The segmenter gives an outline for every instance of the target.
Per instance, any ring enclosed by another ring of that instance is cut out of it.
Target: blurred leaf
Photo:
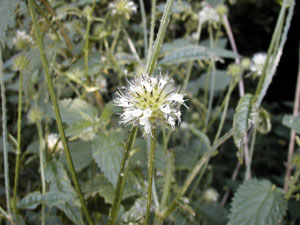
[[[122,215],[121,220],[123,223],[128,224],[143,224],[146,211],[146,199],[142,198],[140,198],[136,200],[131,208]]]
[[[14,12],[17,4],[18,2],[19,4],[20,0],[1,0],[0,3],[0,16],[1,14],[0,21],[0,44],[4,45],[6,34],[7,27],[9,23],[12,19],[15,14]]]
[[[93,158],[92,157],[92,143],[90,142],[79,141],[75,141],[73,142],[69,142],[69,145],[70,151],[74,165],[76,172],[80,172],[81,171],[85,168],[91,164]],[[65,155],[62,156],[65,162]]]
[[[120,166],[124,149],[124,139],[122,133],[119,131],[110,131],[108,132],[103,132],[98,135],[94,141],[92,147],[93,158],[94,158],[108,180],[115,186],[117,182],[118,176],[120,170]]]
[[[271,184],[268,180],[259,180],[253,179],[245,182],[240,186],[234,196],[231,206],[231,212],[229,216],[229,221],[228,225],[274,225],[281,224],[284,215],[285,215],[287,208],[287,203],[284,197],[284,191]]]
[[[296,116],[289,115],[285,115],[282,121],[282,124],[294,130],[295,130],[296,133],[300,134],[300,114]]]
[[[229,86],[231,78],[229,77],[231,76],[226,75],[226,71],[220,70],[216,70],[215,79],[215,85],[214,90],[217,91],[221,91],[225,90],[226,87]],[[203,75],[199,77],[201,78],[196,79],[198,80],[196,81],[200,88],[204,90],[206,85],[206,77],[207,76]],[[210,78],[207,89],[210,90],[211,85],[210,85],[212,77],[211,75]]]
[[[47,205],[51,207],[55,205],[60,204],[68,200],[66,195],[63,194],[65,193],[57,192],[50,192],[43,194],[42,194],[39,192],[34,192],[29,194],[25,197],[19,202],[18,207],[24,209],[34,209],[40,204],[44,201]]]
[[[200,206],[197,210],[197,215],[204,221],[204,225],[225,225],[227,221],[227,213],[225,209],[219,204],[214,202],[206,203],[201,202],[200,205]]]
[[[63,211],[68,218],[74,223],[78,225],[83,225],[85,224],[83,220],[80,208],[77,206],[75,206],[71,201],[69,202],[64,203],[57,205],[56,205],[59,209]]]
[[[236,109],[236,113],[234,114],[233,123],[233,136],[235,144],[239,149],[239,151],[242,147],[244,140],[244,139],[246,132],[255,121],[255,109],[252,103],[253,96],[250,94],[245,94],[239,101],[237,106]]]
[[[270,132],[271,130],[271,122],[270,115],[267,110],[261,109],[260,109],[257,114],[257,116],[256,129],[262,134],[266,134]]]
[[[81,121],[90,120],[91,122],[97,120],[98,113],[96,108],[89,103],[83,100],[76,98],[78,99],[64,99],[59,101],[58,103],[63,122],[68,124],[69,125],[80,122]],[[53,110],[49,110],[50,112],[50,116],[55,120],[55,116]]]
[[[102,111],[100,118],[100,122],[102,127],[105,128],[109,123],[114,112],[113,110],[115,106],[114,105],[112,102],[108,102],[110,103],[107,103]]]
[[[239,57],[238,55],[231,51],[225,49],[219,48],[207,48],[203,46],[195,45],[187,45],[189,46],[178,47],[174,49],[170,52],[168,52],[162,60],[160,60],[159,64],[165,64],[169,65],[181,63],[194,60],[199,60],[222,57],[223,58],[234,58]]]
[[[175,13],[181,13],[185,11],[191,10],[191,8],[190,4],[186,1],[175,1],[173,4],[172,8],[172,12]],[[159,12],[163,12],[165,8],[166,3],[159,3],[161,4],[157,5],[157,9]]]

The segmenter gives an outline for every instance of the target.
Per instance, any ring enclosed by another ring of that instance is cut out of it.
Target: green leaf
[[[124,149],[124,142],[123,133],[119,131],[108,131],[110,132],[100,133],[94,140],[92,147],[92,151],[93,157],[98,165],[101,169],[108,180],[115,186],[117,182],[118,176],[120,170],[120,166]]]
[[[226,224],[227,220],[227,213],[226,211],[221,205],[214,202],[205,203],[201,202],[200,205],[200,206],[197,210],[197,215],[198,215],[203,219],[204,223],[204,225],[222,225]]]
[[[183,63],[189,61],[196,60],[200,60],[212,58],[219,58],[217,57],[226,58],[234,58],[239,57],[238,55],[231,51],[225,49],[217,48],[207,48],[202,46],[194,45],[189,45],[187,46],[179,47],[176,48],[172,51],[167,54],[166,55],[159,63],[160,64],[172,65],[173,64]]]
[[[0,16],[1,14],[0,21],[0,44],[4,45],[4,42],[6,37],[6,33],[7,27],[9,23],[12,19],[15,14],[14,11],[16,7],[17,3],[21,2],[19,1],[21,0],[1,0],[0,3]]]
[[[40,204],[44,201],[49,207],[52,207],[53,205],[60,204],[68,200],[66,196],[64,193],[58,192],[50,192],[43,194],[42,194],[39,192],[34,192],[29,194],[25,197],[19,202],[18,207],[24,209],[34,209]]]
[[[68,218],[73,222],[78,225],[83,225],[85,224],[82,217],[81,211],[79,207],[71,203],[73,202],[68,202],[66,203],[65,203],[57,205],[58,208],[63,211]]]
[[[175,13],[182,13],[182,12],[191,10],[191,8],[190,4],[186,1],[181,1],[179,2],[174,2],[172,8],[172,12]],[[158,5],[157,8],[158,11],[163,12],[165,8],[166,3],[162,3]]]
[[[147,203],[145,198],[140,198],[136,200],[131,208],[122,215],[121,220],[123,223],[128,224],[143,224],[146,211],[146,203]]]
[[[96,108],[89,103],[83,100],[76,98],[78,99],[64,99],[59,101],[58,103],[63,122],[68,124],[69,125],[80,122],[81,121],[85,121],[87,120],[91,122],[95,122],[97,121],[98,113]],[[49,110],[50,112],[50,116],[55,120],[55,116],[53,110]]]
[[[283,190],[276,187],[266,180],[259,180],[253,179],[245,182],[240,186],[234,196],[233,201],[231,205],[231,212],[229,216],[229,221],[228,225],[277,225],[282,223],[282,219],[286,212],[287,208],[287,203],[285,199]]]
[[[236,108],[236,113],[234,114],[233,123],[233,135],[234,141],[236,145],[239,149],[241,149],[244,141],[245,134],[246,132],[255,121],[255,108],[253,104],[252,103],[253,96],[250,94],[246,94],[240,99]]]
[[[88,166],[89,166],[93,159],[92,156],[92,146],[91,142],[77,141],[73,141],[75,142],[70,142],[69,145],[71,155],[74,165],[76,172],[80,172],[81,171]],[[62,158],[66,161],[65,155],[63,155]]]
[[[295,130],[296,133],[300,134],[300,115],[296,116],[289,115],[285,115],[282,121],[283,125],[284,125],[294,130]]]
[[[220,70],[216,70],[215,78],[215,82],[214,91],[221,91],[225,90],[226,87],[229,86],[231,78],[230,76],[226,75],[226,71]],[[206,77],[207,76],[203,75],[196,81],[199,87],[204,90],[206,87]],[[210,79],[207,86],[208,90],[210,90],[211,84],[212,76],[210,76]]]
[[[258,131],[258,132],[262,134],[266,134],[270,132],[271,130],[271,122],[270,115],[267,110],[261,109],[260,109],[257,114],[257,117],[256,128]],[[299,127],[300,129],[300,126]]]

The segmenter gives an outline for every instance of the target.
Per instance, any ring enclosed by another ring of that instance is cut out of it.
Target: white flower
[[[203,2],[202,5],[202,9],[199,13],[199,19],[200,23],[204,24],[205,22],[214,23],[218,23],[220,19],[220,17],[216,10],[207,3],[205,2]]]
[[[116,15],[120,16],[124,15],[127,19],[130,19],[130,14],[138,12],[137,11],[137,7],[133,1],[125,0],[116,0],[115,2],[111,3],[109,3],[109,8],[111,11],[112,15]]]
[[[32,37],[27,34],[26,33],[26,32],[21,30],[17,30],[16,35],[17,36],[13,38],[13,42],[17,47],[22,48],[24,46],[31,45],[29,44],[34,44],[34,42],[32,38]]]
[[[150,77],[147,73],[139,77],[137,77],[132,81],[128,81],[129,87],[124,87],[120,88],[116,95],[118,96],[114,100],[114,104],[123,108],[123,112],[120,117],[121,119],[120,123],[126,125],[130,124],[135,126],[139,125],[143,127],[144,134],[148,134],[151,133],[151,129],[157,125],[167,126],[173,129],[175,128],[175,120],[181,121],[181,113],[178,106],[185,105],[183,95],[179,93],[172,85],[173,81],[166,76],[164,78],[160,75],[156,77]]]
[[[255,73],[259,76],[262,75],[263,69],[267,56],[267,54],[265,53],[256,53],[253,57],[252,59],[252,63],[250,67],[250,70],[253,72],[257,72]]]
[[[47,146],[50,151],[56,151],[60,149],[63,149],[63,146],[61,141],[58,142],[59,138],[59,135],[55,133],[51,133],[53,134],[49,134],[47,140]],[[56,145],[56,149],[55,147]]]

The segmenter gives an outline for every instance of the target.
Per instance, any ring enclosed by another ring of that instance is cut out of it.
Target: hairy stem
[[[145,219],[145,225],[148,225],[149,223],[149,218],[151,205],[152,199],[152,186],[154,167],[154,160],[156,145],[156,130],[155,127],[152,131],[151,145],[148,160],[148,184],[147,201],[147,205]]]
[[[149,63],[149,61],[152,54],[153,46],[154,35],[155,21],[156,5],[156,0],[152,0],[151,11],[151,19],[150,32],[149,43],[147,59],[147,66]]]
[[[141,13],[142,19],[143,28],[144,44],[144,58],[148,57],[147,56],[148,48],[148,39],[147,35],[148,37],[147,24],[146,15],[145,11],[144,2],[143,0],[139,0]]]
[[[51,100],[53,107],[58,128],[65,152],[67,162],[75,188],[82,206],[85,215],[90,225],[94,224],[92,220],[86,205],[78,180],[70,152],[67,142],[62,123],[61,117],[56,98],[52,81],[51,79],[49,67],[45,52],[43,44],[42,37],[37,21],[35,12],[33,6],[33,0],[28,0],[29,4],[29,8],[32,19],[36,37],[39,48],[46,79],[47,84]]]
[[[121,202],[125,186],[125,184],[128,173],[130,158],[130,151],[132,150],[135,140],[138,128],[137,125],[136,127],[132,127],[130,135],[127,142],[125,152],[124,152],[122,160],[119,174],[116,188],[113,202],[109,217],[108,225],[115,225],[117,220],[118,215]]]

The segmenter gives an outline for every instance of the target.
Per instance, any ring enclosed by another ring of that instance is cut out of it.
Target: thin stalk
[[[286,199],[289,200],[294,192],[300,187],[298,186],[296,186],[296,182],[298,181],[300,174],[300,169],[299,166],[296,170],[295,174],[291,180],[290,181],[290,185],[289,183],[288,188],[289,188],[286,195],[285,196]]]
[[[189,194],[189,199],[191,199],[194,193],[198,187],[199,184],[202,179],[207,167],[208,163],[204,163],[206,164],[204,165],[202,170],[201,170],[197,179],[192,189]]]
[[[192,170],[185,181],[184,184],[175,198],[169,206],[164,208],[161,213],[161,217],[163,218],[167,218],[176,208],[178,204],[177,202],[186,192],[194,179],[205,164],[208,163],[211,157],[217,150],[217,148],[232,136],[232,129],[231,129],[218,140],[203,156],[197,163]]]
[[[151,21],[150,30],[149,45],[147,59],[147,66],[149,63],[149,61],[152,54],[153,46],[154,35],[155,21],[156,5],[156,0],[152,0],[151,11]]]
[[[254,124],[253,131],[253,132],[251,140],[250,148],[249,157],[249,161],[247,166],[246,164],[246,169],[245,180],[249,180],[250,179],[251,171],[251,166],[254,150],[255,143],[256,139],[257,130],[255,125]]]
[[[11,218],[11,212],[10,197],[9,172],[8,151],[7,144],[7,124],[6,105],[6,101],[5,88],[3,71],[2,52],[2,47],[0,43],[0,78],[2,107],[2,127],[3,149],[4,167],[5,187],[5,189],[6,201],[8,214]]]
[[[0,220],[1,218],[1,214],[2,214],[4,218],[5,216],[6,221],[7,220],[12,224],[14,224],[14,222],[11,216],[6,213],[4,209],[0,206]]]
[[[121,19],[118,19],[117,24],[116,33],[115,31],[113,42],[112,40],[111,51],[113,53],[117,43],[117,39],[118,40],[121,29]]]
[[[30,13],[32,18],[37,42],[40,50],[40,53],[44,70],[48,88],[55,115],[56,120],[59,132],[63,145],[65,152],[67,162],[75,188],[79,198],[84,213],[90,225],[94,224],[92,220],[88,210],[83,196],[81,190],[75,170],[74,166],[70,152],[67,142],[62,123],[61,117],[56,98],[53,85],[50,74],[48,62],[46,57],[45,50],[43,44],[42,37],[37,21],[35,12],[33,6],[33,0],[28,0]]]
[[[44,162],[45,159],[44,154],[44,146],[43,135],[41,121],[37,121],[36,124],[38,132],[39,140],[39,151],[40,169],[41,176],[42,188],[42,194],[45,194],[46,192],[46,181],[45,183]],[[45,225],[45,204],[43,200],[42,205],[42,219],[41,217],[42,223],[40,224]]]
[[[167,204],[170,194],[171,187],[172,181],[172,175],[174,167],[174,156],[175,156],[173,152],[168,152],[167,163],[165,178],[164,181],[165,179],[163,190],[160,207],[160,210],[164,208]],[[158,215],[160,214],[156,214],[154,224],[157,225],[162,225],[163,221],[163,218]]]
[[[151,74],[152,74],[156,65],[158,56],[160,51],[165,34],[170,18],[171,13],[174,0],[168,0],[166,4],[162,19],[159,29],[158,33],[153,49],[153,51],[151,51],[151,57],[148,58],[147,62],[146,73]],[[152,47],[149,43],[149,51]]]
[[[18,105],[18,113],[17,132],[17,146],[16,159],[15,172],[14,185],[14,189],[12,205],[14,212],[17,215],[18,210],[17,209],[17,198],[18,182],[19,168],[20,164],[21,146],[21,132],[22,112],[22,103],[23,83],[23,67],[20,71],[19,82],[19,86]],[[16,223],[19,224],[18,218]],[[19,217],[17,216],[15,217],[17,218]]]
[[[135,140],[138,128],[137,125],[136,127],[132,127],[130,135],[127,142],[125,152],[124,152],[122,160],[119,174],[113,202],[109,217],[108,225],[115,225],[117,220],[118,215],[121,202],[125,186],[125,184],[128,173],[130,158],[130,153],[133,147]]]
[[[218,130],[213,143],[217,143],[216,142],[220,136],[222,131],[225,120],[226,117],[229,104],[230,97],[237,83],[238,82],[232,82],[229,88],[225,98],[225,103],[222,115],[221,120],[219,124]]]
[[[149,223],[149,218],[151,205],[152,199],[152,186],[154,167],[154,160],[156,145],[156,128],[152,129],[152,135],[151,142],[150,153],[148,159],[148,184],[147,201],[147,205],[145,219],[145,223],[143,224],[148,225]]]
[[[144,2],[143,0],[139,0],[141,13],[142,19],[143,28],[144,44],[144,58],[148,57],[147,56],[148,48],[148,39],[147,35],[148,37],[147,24],[146,15],[145,11]]]
[[[291,173],[292,167],[291,165],[294,152],[295,144],[295,137],[296,135],[295,130],[291,129],[289,146],[288,155],[287,165],[285,177],[285,181],[284,188],[286,192],[288,189],[288,184]],[[297,115],[299,111],[300,95],[300,44],[299,47],[299,54],[298,71],[296,89],[294,103],[293,115],[295,116]]]

